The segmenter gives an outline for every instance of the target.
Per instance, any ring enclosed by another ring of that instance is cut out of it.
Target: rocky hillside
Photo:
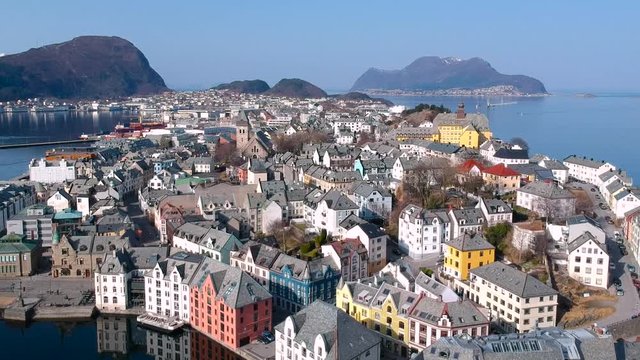
[[[270,89],[264,93],[266,95],[299,98],[323,98],[327,96],[327,93],[318,87],[304,80],[298,79],[282,79]]]
[[[255,94],[259,94],[264,92],[270,89],[270,87],[265,81],[256,79],[257,80],[247,80],[235,81],[228,83],[221,84],[212,88],[216,90],[227,90],[238,93]]]
[[[0,100],[11,100],[32,97],[53,97],[61,99],[118,97],[139,94],[152,94],[168,90],[163,79],[150,65],[143,53],[127,40],[117,37],[95,36],[82,36],[63,43],[49,45],[20,53],[0,57]]]
[[[539,80],[523,75],[507,75],[499,73],[487,62],[480,58],[473,58],[466,60],[454,58],[443,58],[431,56],[419,58],[401,70],[384,70],[373,68],[368,70],[356,80],[351,90],[370,90],[374,89],[387,90],[422,91],[429,91],[455,89],[479,89],[500,86],[511,86],[524,94],[542,94],[547,93],[545,87]]]

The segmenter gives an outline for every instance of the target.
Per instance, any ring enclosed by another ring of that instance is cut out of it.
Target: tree
[[[226,143],[222,144],[218,144],[216,147],[214,158],[215,161],[226,164],[230,163],[232,159],[235,155],[236,150],[236,146],[231,143]]]
[[[418,163],[405,177],[403,184],[403,189],[412,197],[420,200],[422,207],[431,208],[442,206],[446,200],[443,189],[456,183],[455,176],[455,170],[448,160],[439,158],[428,158]]]
[[[467,193],[478,194],[483,187],[484,186],[484,182],[481,176],[469,176],[461,184],[462,189]]]
[[[487,227],[484,232],[485,239],[495,247],[497,252],[504,253],[508,246],[506,240],[511,230],[511,224],[504,222],[506,223],[500,223],[493,226]]]
[[[275,220],[270,223],[267,227],[267,233],[272,234],[276,239],[285,253],[287,252],[287,241],[293,237],[293,234],[292,230],[284,220]]]
[[[169,136],[163,135],[160,139],[158,143],[159,147],[162,149],[167,149],[172,147],[173,146],[171,138]]]
[[[369,142],[373,141],[371,134],[363,132],[362,132],[358,134],[358,140],[356,144],[356,147],[359,147]]]

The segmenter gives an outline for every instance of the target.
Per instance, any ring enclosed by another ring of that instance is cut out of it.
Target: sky
[[[57,1],[3,0],[0,12],[0,53],[10,54],[53,43],[63,42],[82,35],[100,35],[119,36],[129,40],[145,54],[153,68],[162,76],[169,87],[176,89],[204,88],[228,81],[247,79],[262,79],[272,85],[282,78],[302,78],[328,90],[347,90],[367,68],[400,69],[421,56],[482,57],[501,73],[529,75],[539,79],[551,90],[640,91],[640,72],[637,65],[640,54],[640,24],[637,20],[640,1],[551,1],[379,1],[375,0],[309,1],[166,1],[126,0],[92,1],[61,0]]]

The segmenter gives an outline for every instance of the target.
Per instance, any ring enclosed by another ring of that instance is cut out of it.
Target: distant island
[[[432,56],[419,58],[401,70],[384,70],[371,68],[359,77],[352,87],[350,91],[361,91],[372,94],[389,95],[447,95],[470,96],[499,95],[515,96],[538,95],[544,95],[548,94],[542,82],[529,76],[521,75],[507,75],[499,73],[486,61],[478,57],[465,60],[450,57],[444,58]]]
[[[393,106],[392,102],[385,99],[377,98],[373,98],[365,93],[357,92],[352,92],[341,94],[328,95],[325,91],[310,82],[300,79],[282,79],[271,88],[266,81],[257,79],[255,80],[240,80],[222,84],[212,87],[213,90],[223,90],[243,94],[263,95],[272,96],[298,98],[330,98],[347,101],[366,101],[380,103],[384,104],[388,106]]]
[[[0,57],[0,101],[4,101],[37,97],[51,97],[60,99],[101,98],[154,94],[169,90],[161,76],[152,68],[143,53],[130,42],[118,37],[96,36],[81,36],[66,42],[36,48],[20,53]]]

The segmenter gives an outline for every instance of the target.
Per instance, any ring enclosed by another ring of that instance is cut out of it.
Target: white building
[[[359,217],[364,219],[385,218],[392,212],[392,196],[388,191],[378,186],[365,183],[359,183],[354,186],[349,197],[359,208]]]
[[[403,250],[408,253],[410,257],[417,259],[422,259],[427,255],[442,252],[442,243],[451,240],[450,219],[445,210],[426,210],[415,205],[409,205],[400,213],[398,224],[398,237],[399,247]]]
[[[543,159],[537,164],[551,171],[555,180],[562,184],[566,183],[568,181],[569,173],[569,168],[562,163],[558,161],[549,159]]]
[[[481,198],[476,207],[480,209],[482,212],[486,221],[487,226],[493,226],[500,223],[512,223],[513,213],[511,208],[508,204],[501,200],[497,199],[487,199]]]
[[[568,244],[568,270],[569,276],[583,284],[591,286],[599,287],[604,289],[608,288],[609,255],[607,253],[607,249],[605,244],[600,242],[589,232],[585,232]]]
[[[184,223],[174,230],[172,245],[177,248],[193,253],[206,255],[218,261],[226,264],[230,264],[230,252],[241,247],[242,243],[233,235],[209,226],[203,226],[192,223]]]
[[[368,266],[369,274],[370,275],[382,269],[387,264],[387,247],[388,235],[384,232],[382,228],[370,223],[364,223],[353,227],[346,232],[345,237],[359,239],[368,251],[368,258],[369,262]]]
[[[189,285],[194,275],[197,271],[202,260],[202,256],[183,252],[179,252],[171,256],[166,260],[158,262],[154,268],[145,274],[146,312],[152,314],[168,318],[175,318],[189,323],[190,315],[190,303],[189,299],[190,292]]]
[[[282,360],[296,359],[301,360],[379,360],[381,356],[381,337],[359,323],[344,312],[333,305],[317,300],[295,314],[287,317],[285,321],[275,326],[275,360]]]
[[[48,161],[44,159],[37,160],[33,159],[29,165],[29,179],[32,181],[48,184],[62,183],[66,181],[72,181],[76,179],[75,163],[70,163],[63,159],[59,161]]]
[[[565,219],[575,214],[575,210],[576,198],[570,191],[562,188],[552,183],[538,181],[532,182],[516,190],[516,204],[528,210],[536,212],[540,217],[548,217],[554,219]]]
[[[338,135],[340,131],[344,129],[348,129],[352,133],[361,133],[359,132],[372,133],[372,126],[366,119],[360,118],[341,118],[334,121],[333,124],[334,134]]]
[[[94,275],[96,309],[104,312],[115,311],[123,311],[127,309],[129,304],[129,294],[128,287],[129,273],[132,269],[126,267],[131,264],[127,259],[127,254],[119,250],[114,250],[112,254],[106,254],[104,260],[98,264],[95,270]]]
[[[281,252],[277,249],[269,246],[251,241],[250,241],[237,251],[231,251],[231,266],[241,269],[246,272],[262,285],[268,287],[271,267]]]
[[[597,185],[599,181],[598,176],[603,173],[610,170],[615,170],[615,166],[602,160],[594,160],[593,158],[579,157],[575,155],[571,155],[563,160],[563,164],[568,168],[570,177],[595,185]]]
[[[423,294],[428,297],[434,299],[438,299],[446,303],[459,301],[460,299],[455,291],[422,272],[421,271],[415,279],[414,292],[419,295]]]
[[[481,233],[486,221],[482,210],[478,208],[471,208],[467,209],[452,209],[447,212],[451,223],[451,235],[450,239],[454,239],[459,237],[465,233]]]
[[[518,270],[498,261],[470,270],[470,283],[466,284],[456,280],[456,285],[460,287],[469,298],[478,304],[491,310],[491,318],[501,326],[505,331],[522,333],[532,331],[536,326],[542,328],[556,326],[558,299],[557,291],[541,282],[531,275]]]
[[[347,281],[356,281],[363,278],[368,277],[369,273],[368,266],[368,251],[359,239],[355,238],[346,238],[339,241],[335,241],[321,247],[323,256],[331,258],[336,266],[340,271],[342,280]]]
[[[328,234],[339,234],[339,224],[347,217],[352,214],[357,214],[359,207],[345,195],[336,190],[329,190],[319,202],[315,210],[315,213],[313,217],[314,227],[319,230],[326,229]]]
[[[47,200],[47,205],[53,208],[55,212],[59,212],[73,207],[73,199],[65,190],[61,189],[54,192]]]
[[[589,232],[596,240],[598,242],[605,245],[606,236],[605,232],[602,228],[600,224],[594,220],[584,215],[577,215],[568,218],[566,223],[567,243],[571,243],[586,232]]]

